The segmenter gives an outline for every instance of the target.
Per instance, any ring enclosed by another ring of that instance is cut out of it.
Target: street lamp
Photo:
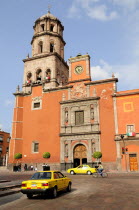
[[[127,172],[127,163],[126,154],[126,150],[124,138],[124,135],[121,134],[121,138],[123,141],[123,149],[125,158],[125,162],[126,170]]]

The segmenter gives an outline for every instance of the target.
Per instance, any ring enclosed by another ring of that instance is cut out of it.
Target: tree
[[[97,165],[98,163],[98,158],[99,160],[102,156],[102,153],[98,151],[97,151],[93,153],[93,156],[96,160],[97,158]]]
[[[16,153],[14,156],[15,159],[21,159],[22,158],[22,154],[20,153]]]
[[[14,156],[15,159],[17,159],[17,164],[18,162],[18,160],[22,158],[22,154],[20,153],[16,153]]]
[[[48,159],[49,159],[51,155],[50,154],[49,152],[44,152],[43,154],[43,158]]]

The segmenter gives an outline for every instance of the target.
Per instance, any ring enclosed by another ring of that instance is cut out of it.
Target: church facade
[[[46,162],[50,165],[51,169],[56,169],[65,170],[71,167],[75,167],[81,164],[88,164],[93,167],[96,161],[91,155],[96,151],[102,151],[102,156],[101,161],[105,168],[113,170],[126,170],[137,171],[139,162],[138,158],[139,146],[139,124],[137,116],[138,114],[139,90],[117,92],[117,85],[118,79],[114,77],[103,80],[91,81],[90,66],[90,57],[88,54],[84,55],[78,54],[77,56],[69,58],[68,63],[64,60],[64,47],[66,43],[63,38],[63,33],[64,27],[60,21],[49,12],[35,21],[34,30],[34,34],[31,42],[32,48],[32,56],[23,60],[24,64],[24,74],[22,90],[18,87],[15,93],[15,103],[12,127],[12,134],[10,142],[9,161],[8,167],[12,169],[16,162],[13,156],[17,153],[21,153],[22,157],[19,161],[24,167],[24,164],[37,166],[38,169],[42,169],[42,164]],[[52,155],[47,160],[43,158],[43,152],[48,152]]]

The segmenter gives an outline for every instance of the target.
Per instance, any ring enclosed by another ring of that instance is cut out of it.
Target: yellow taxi
[[[76,174],[86,174],[91,175],[91,174],[96,172],[96,168],[92,168],[88,165],[79,165],[79,166],[75,168],[71,168],[67,170],[67,172],[73,175]]]
[[[70,192],[71,190],[71,183],[72,185],[71,179],[62,174],[60,171],[38,171],[40,172],[36,172],[30,179],[31,180],[23,181],[21,187],[21,191],[24,195],[25,193],[30,200],[35,194],[37,194],[44,195],[50,192],[54,199],[55,197],[56,199],[58,191],[67,190],[67,192]]]

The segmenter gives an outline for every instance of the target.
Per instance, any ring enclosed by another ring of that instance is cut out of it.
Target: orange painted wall
[[[1,157],[7,153],[6,149],[7,149],[8,146],[9,148],[9,143],[7,141],[8,138],[10,138],[10,133],[4,132],[5,131],[0,131],[0,136],[4,137],[3,138],[3,142],[0,142],[0,146],[2,147],[2,153],[0,155]]]
[[[139,133],[139,118],[136,116],[139,116],[139,110],[138,106],[139,102],[139,95],[130,95],[126,96],[123,96],[117,97],[117,106],[118,124],[118,133],[121,134],[125,134],[127,132],[126,127],[127,125],[131,125],[134,124],[135,126],[135,132],[138,133]],[[127,90],[126,92],[128,92]]]
[[[68,94],[67,90],[57,91],[52,92],[42,93],[42,87],[35,87],[34,86],[33,91],[31,96],[24,97],[24,101],[23,106],[24,106],[23,115],[23,133],[22,140],[23,138],[22,153],[23,155],[22,162],[30,162],[35,163],[36,158],[39,163],[47,161],[45,160],[41,157],[44,152],[49,152],[51,153],[51,157],[48,161],[51,162],[59,162],[60,160],[60,139],[59,135],[60,131],[60,123],[59,125],[60,117],[60,106],[59,102],[62,101],[62,95],[64,92],[65,96]],[[42,98],[42,109],[38,110],[32,110],[31,107],[32,99],[33,97],[37,97],[39,96],[43,97]],[[40,143],[39,146],[39,153],[32,153],[32,143],[33,141],[37,141]],[[21,146],[20,144],[19,147]]]
[[[94,87],[96,90],[96,95],[100,97],[99,104],[99,108],[100,114],[99,112],[100,124],[100,128],[101,132],[100,137],[100,145],[102,153],[102,161],[105,162],[112,162],[116,161],[116,145],[114,139],[115,132],[114,121],[113,99],[112,97],[113,91],[113,83],[107,83],[103,84],[93,85],[90,87],[90,95],[92,95]]]

